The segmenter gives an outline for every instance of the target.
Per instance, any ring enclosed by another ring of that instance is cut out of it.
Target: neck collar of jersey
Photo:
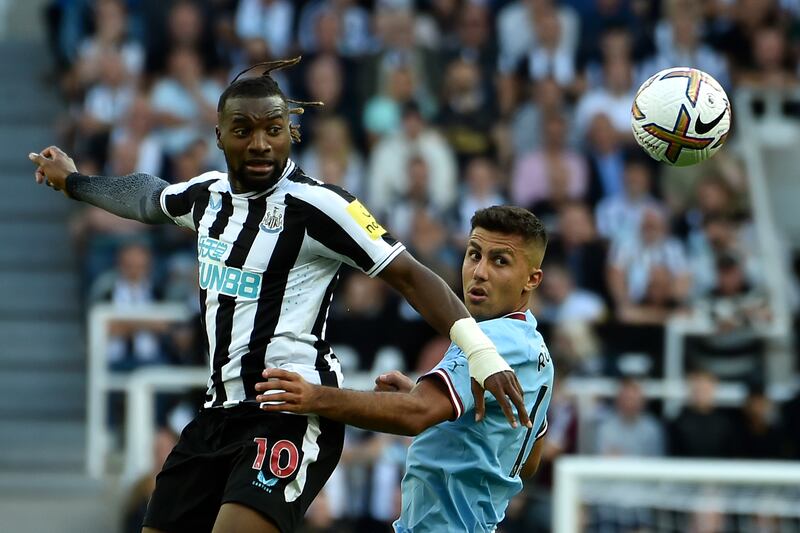
[[[519,311],[515,312],[512,312],[500,318],[507,318],[524,321],[527,321],[527,317],[525,312]]]
[[[289,158],[287,158],[287,162],[283,171],[279,178],[273,186],[266,190],[262,191],[254,191],[242,193],[234,193],[231,188],[231,195],[241,198],[251,199],[269,195],[273,193],[281,184],[284,180],[294,172],[297,167],[295,163]]]

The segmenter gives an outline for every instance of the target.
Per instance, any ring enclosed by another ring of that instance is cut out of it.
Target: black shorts
[[[284,533],[293,532],[299,524],[308,507],[324,485],[338,463],[343,448],[344,428],[342,424],[321,417],[263,412],[253,405],[242,405],[237,407],[203,409],[184,430],[157,477],[155,490],[149,502],[143,525],[171,533],[194,532],[211,532],[220,507],[223,503],[234,502],[252,508],[269,519]]]

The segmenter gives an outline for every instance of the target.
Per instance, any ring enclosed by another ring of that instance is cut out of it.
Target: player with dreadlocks
[[[205,406],[186,428],[162,468],[144,520],[144,532],[293,532],[339,461],[343,443],[343,425],[321,416],[263,412],[259,407],[255,386],[265,369],[277,368],[295,372],[311,383],[338,388],[342,379],[339,363],[324,338],[326,317],[342,262],[384,280],[404,296],[437,331],[449,335],[468,357],[471,376],[497,399],[512,426],[517,426],[512,402],[523,425],[531,427],[517,378],[458,298],[439,277],[418,262],[375,219],[361,203],[346,191],[306,176],[289,157],[291,143],[299,141],[299,130],[291,124],[288,115],[302,113],[303,105],[320,105],[289,100],[269,73],[298,63],[299,58],[259,64],[239,74],[218,99],[217,145],[224,153],[228,172],[208,172],[189,181],[171,185],[157,177],[140,173],[117,177],[82,175],[64,152],[54,146],[28,156],[37,166],[35,179],[76,200],[87,202],[120,216],[152,224],[173,223],[198,232],[200,303],[211,369]],[[483,389],[476,387],[476,403],[483,406]]]

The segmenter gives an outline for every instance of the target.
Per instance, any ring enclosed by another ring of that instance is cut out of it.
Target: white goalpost
[[[559,458],[555,467],[553,521],[555,533],[577,533],[587,531],[635,531],[660,532],[675,531],[730,532],[767,531],[781,533],[785,531],[800,531],[800,464],[795,462],[617,458],[575,456]]]

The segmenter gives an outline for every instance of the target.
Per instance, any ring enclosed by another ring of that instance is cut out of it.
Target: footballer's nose
[[[263,154],[271,151],[271,146],[268,139],[266,132],[255,132],[253,136],[250,144],[248,148],[251,153]]]
[[[488,267],[487,263],[485,259],[481,259],[475,266],[473,270],[473,279],[484,280],[488,280]]]

